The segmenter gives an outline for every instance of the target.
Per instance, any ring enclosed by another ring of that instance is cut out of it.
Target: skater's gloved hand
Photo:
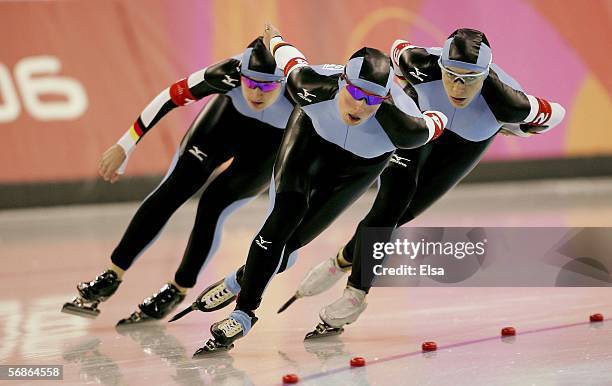
[[[507,136],[528,137],[532,135],[532,133],[523,130],[523,126],[526,126],[523,124],[511,124],[507,123],[502,126],[502,127],[499,132],[501,134],[505,136]]]
[[[542,125],[526,124],[522,124],[521,123],[520,128],[524,133],[533,134],[539,134],[548,130],[550,126],[546,125]]]
[[[122,147],[117,144],[115,144],[105,151],[103,154],[99,164],[98,171],[105,181],[109,181],[111,183],[115,183],[119,178],[121,173],[118,170],[122,163],[126,160],[127,156],[125,152]]]
[[[281,34],[279,30],[273,25],[269,22],[267,22],[264,27],[263,40],[264,43],[267,48],[270,49],[270,40],[275,37],[277,36],[281,36]]]

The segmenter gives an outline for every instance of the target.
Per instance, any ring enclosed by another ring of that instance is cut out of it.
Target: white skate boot
[[[323,261],[311,269],[306,275],[300,284],[294,296],[287,301],[277,312],[280,313],[290,306],[296,300],[302,297],[307,297],[319,294],[329,289],[341,279],[350,270],[351,266],[345,267],[340,267],[338,260],[344,260],[343,255],[343,249],[341,249],[337,255]]]
[[[193,356],[195,358],[222,352],[228,351],[234,347],[234,341],[243,337],[249,332],[253,325],[257,322],[258,318],[240,310],[236,310],[231,313],[229,317],[213,324],[210,329],[213,338],[208,340],[205,345],[196,351]]]
[[[363,311],[367,308],[367,304],[365,300],[367,293],[347,285],[341,298],[321,309],[319,315],[322,322],[317,325],[314,331],[310,332],[305,336],[305,340],[341,334],[344,330],[342,326],[355,322]]]

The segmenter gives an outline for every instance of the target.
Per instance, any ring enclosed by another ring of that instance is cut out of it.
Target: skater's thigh
[[[380,165],[374,166],[356,175],[340,178],[331,178],[316,182],[317,186],[313,190],[309,200],[308,212],[292,237],[290,245],[296,249],[307,244],[315,238],[329,226],[336,218],[362,195],[370,187],[384,167],[385,162]]]
[[[271,178],[275,156],[274,152],[266,154],[246,154],[238,152],[228,167],[212,181],[202,194],[202,199],[211,199],[216,198],[227,202],[231,202],[242,199],[257,196],[268,188]]]
[[[330,145],[317,134],[309,118],[300,110],[295,110],[290,119],[286,130],[274,165],[275,177],[275,189],[277,194],[293,192],[309,196],[312,182],[322,171],[326,166],[322,153]]]
[[[184,201],[197,192],[205,183],[210,176],[211,171],[205,170],[200,164],[199,160],[188,154],[183,154],[174,158],[171,165],[162,181],[145,199],[146,202],[152,199],[161,199],[168,203],[170,197]]]
[[[365,225],[370,226],[392,226],[398,221],[399,217],[408,206],[413,195],[416,184],[416,177],[417,169],[415,165],[411,164],[398,165],[391,162],[381,175],[377,193],[371,208],[364,218]]]
[[[493,138],[479,142],[470,142],[453,134],[450,139],[440,144],[434,144],[431,151],[419,171],[416,190],[413,198],[401,218],[399,225],[406,223],[420,214],[438,200],[469,174],[481,159]]]

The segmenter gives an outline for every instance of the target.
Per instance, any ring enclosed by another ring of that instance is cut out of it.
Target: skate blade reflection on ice
[[[351,354],[345,350],[345,346],[343,340],[337,339],[338,335],[334,336],[331,336],[327,339],[304,340],[303,343],[305,351],[311,354],[313,354],[323,363],[338,357],[347,356],[351,356]]]
[[[89,352],[95,350],[101,344],[101,340],[96,337],[88,338],[76,344],[67,347],[62,351],[62,356],[65,361],[72,362],[79,360],[83,357]]]
[[[139,336],[143,334],[159,333],[160,329],[162,332],[165,328],[165,326],[159,323],[145,322],[146,323],[126,324],[117,324],[115,327],[115,331],[121,335],[130,337],[135,339],[135,336]]]
[[[111,358],[100,351],[100,346],[102,342],[99,338],[95,337],[85,339],[85,340],[65,348],[62,354],[62,358],[67,362],[79,365],[79,375],[80,383],[91,383],[107,385],[123,385],[123,375],[119,367]]]

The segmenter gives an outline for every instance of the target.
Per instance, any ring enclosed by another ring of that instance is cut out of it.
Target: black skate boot
[[[203,312],[212,312],[223,308],[232,303],[236,299],[237,295],[231,292],[225,283],[225,278],[224,278],[206,288],[196,299],[191,306],[183,310],[171,318],[168,322],[172,322],[181,318],[187,314],[195,310],[199,310]],[[236,280],[240,285],[244,269],[243,265],[236,273]]]
[[[231,313],[229,317],[219,322],[213,324],[210,329],[213,338],[208,340],[205,345],[194,353],[193,358],[228,351],[234,347],[234,341],[245,336],[253,325],[257,322],[258,318],[250,315],[240,310],[236,310]]]
[[[152,296],[144,299],[142,303],[138,305],[139,309],[133,312],[128,318],[122,319],[117,323],[117,327],[158,320],[162,319],[175,309],[184,299],[185,297],[176,286],[170,283],[167,283],[161,288],[159,292]]]
[[[78,283],[77,288],[79,295],[70,302],[64,304],[62,308],[62,312],[91,318],[96,318],[100,312],[97,308],[99,303],[106,300],[114,294],[121,282],[116,272],[108,270],[97,276],[93,281]]]
[[[343,327],[335,328],[324,322],[320,322],[315,328],[314,330],[306,334],[304,341],[332,336],[336,336],[341,334],[345,331]]]

